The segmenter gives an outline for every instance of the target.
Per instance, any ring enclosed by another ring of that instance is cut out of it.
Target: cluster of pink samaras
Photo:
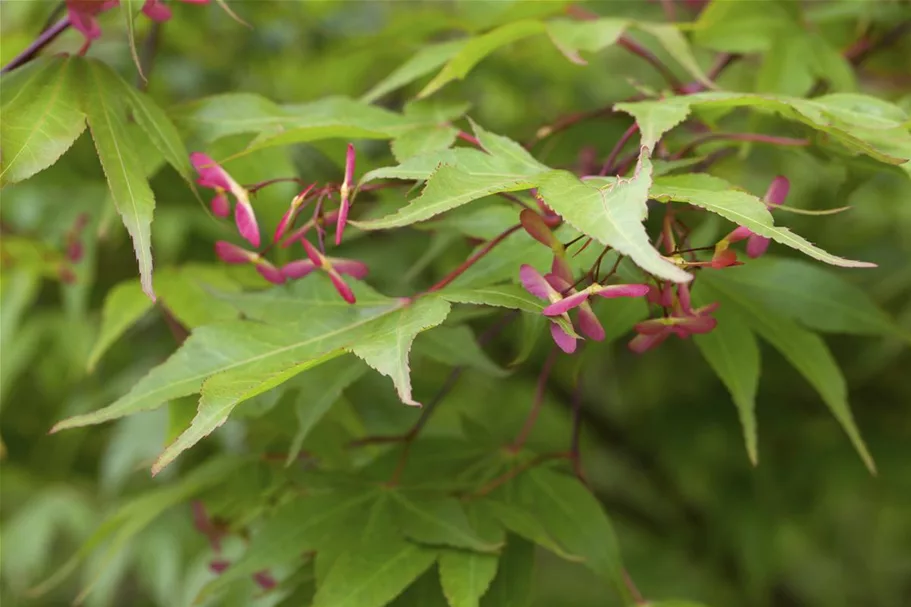
[[[636,336],[627,344],[633,352],[642,353],[659,345],[672,335],[685,340],[692,335],[708,333],[716,327],[718,321],[711,315],[720,305],[716,302],[697,308],[692,308],[689,285],[661,281],[657,287],[641,284],[602,285],[597,282],[598,277],[590,274],[575,282],[564,246],[550,228],[561,220],[540,200],[541,214],[530,209],[523,210],[520,217],[525,231],[536,240],[552,249],[554,256],[550,272],[543,276],[529,264],[522,265],[519,274],[521,283],[528,292],[548,302],[541,313],[551,319],[551,334],[556,345],[565,352],[572,353],[576,348],[577,336],[566,330],[578,328],[583,335],[595,341],[604,340],[605,332],[590,304],[590,298],[645,297],[647,302],[661,309],[661,316],[635,324]],[[712,260],[703,262],[687,262],[688,266],[720,268],[740,265],[735,252],[729,246],[734,243],[747,239],[746,252],[751,259],[765,254],[770,240],[740,226],[715,244]],[[789,183],[787,179],[779,176],[774,179],[765,196],[765,201],[770,209],[783,203],[788,193]],[[584,288],[576,288],[588,278],[591,283]],[[575,325],[568,313],[576,309]]]
[[[317,270],[325,272],[340,295],[349,303],[355,303],[355,295],[342,276],[349,276],[355,279],[363,279],[368,273],[367,265],[360,261],[327,256],[324,246],[324,223],[336,222],[335,243],[340,245],[353,195],[353,176],[355,161],[355,148],[349,144],[346,156],[344,182],[339,186],[328,185],[321,188],[312,183],[293,198],[288,209],[279,223],[272,239],[272,244],[286,248],[297,242],[301,243],[306,256],[278,268],[263,256],[265,251],[260,251],[261,239],[260,230],[250,198],[250,192],[234,180],[227,171],[207,155],[200,153],[191,154],[191,161],[199,175],[198,184],[216,192],[210,203],[212,211],[217,217],[230,217],[233,198],[235,225],[240,236],[255,249],[250,250],[225,241],[215,242],[216,255],[227,264],[250,264],[268,281],[275,284],[304,277]],[[334,191],[339,191],[341,202],[339,209],[323,213],[322,201]],[[295,229],[295,224],[306,205],[316,200],[315,211],[311,218]],[[319,234],[318,247],[310,243],[305,237],[313,229]]]
[[[120,4],[120,0],[66,0],[69,21],[74,28],[84,35],[89,43],[101,36],[101,30],[97,20],[97,15]],[[157,22],[163,22],[169,20],[172,15],[171,11],[162,0],[145,0],[141,10],[149,18]],[[211,0],[179,0],[186,3],[201,4],[207,3]]]

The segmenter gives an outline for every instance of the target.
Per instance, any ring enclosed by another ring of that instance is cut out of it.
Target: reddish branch
[[[42,50],[52,42],[63,32],[71,26],[68,16],[60,20],[52,26],[44,31],[25,49],[0,70],[0,73],[6,73],[19,67],[30,61]]]
[[[600,176],[604,176],[610,174],[614,167],[617,157],[631,137],[639,131],[638,123],[634,122],[623,134],[614,146],[602,167],[599,173]]]
[[[516,224],[489,241],[484,246],[437,283],[428,289],[427,292],[433,292],[441,289],[447,286],[481,259],[485,256],[495,247],[517,230],[521,228],[521,224]]]
[[[810,140],[803,138],[799,139],[760,134],[748,133],[707,133],[692,140],[672,156],[671,158],[675,160],[685,157],[697,147],[705,143],[716,140],[731,140],[749,142],[765,143],[780,146],[791,146],[802,147],[810,145]]]
[[[559,350],[557,347],[552,347],[550,352],[539,375],[532,407],[527,417],[523,426],[513,443],[509,446],[509,450],[514,453],[521,450],[528,438],[536,422],[539,415],[546,391],[547,385],[553,366],[556,361]]]

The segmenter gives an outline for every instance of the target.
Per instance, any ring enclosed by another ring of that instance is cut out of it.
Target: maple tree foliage
[[[2,207],[2,529],[4,599],[24,604],[419,606],[900,604],[911,572],[901,554],[908,502],[907,381],[911,282],[907,260],[911,191],[911,99],[906,58],[911,54],[911,4],[905,1],[688,1],[226,2],[222,0],[68,0],[58,3],[5,3],[0,144]]]

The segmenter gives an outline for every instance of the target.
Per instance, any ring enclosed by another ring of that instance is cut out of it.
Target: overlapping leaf
[[[156,408],[168,400],[198,392],[202,394],[197,414],[190,426],[160,457],[154,468],[158,470],[223,423],[236,405],[281,383],[304,370],[339,355],[346,349],[360,351],[368,361],[382,372],[391,375],[403,399],[410,397],[410,382],[407,376],[407,352],[414,336],[421,330],[442,322],[450,305],[438,298],[425,298],[409,303],[395,301],[385,306],[362,305],[310,310],[306,322],[276,326],[247,321],[236,321],[200,327],[188,338],[177,352],[138,383],[131,392],[104,409],[60,422],[53,430],[99,423],[140,411]]]
[[[772,313],[761,304],[750,299],[737,290],[714,282],[709,288],[707,295],[738,311],[748,326],[778,350],[805,379],[814,387],[837,420],[842,426],[863,461],[870,471],[875,473],[875,464],[862,438],[854,420],[848,402],[847,386],[837,363],[825,343],[819,336],[804,329],[792,321]]]
[[[785,228],[773,225],[772,216],[761,199],[742,191],[735,189],[721,179],[700,174],[667,177],[657,180],[650,192],[650,196],[658,200],[686,202],[706,209],[722,216],[739,225],[744,226],[754,233],[795,249],[815,259],[833,265],[845,267],[876,267],[873,263],[850,260],[830,254],[814,245],[802,237]]]

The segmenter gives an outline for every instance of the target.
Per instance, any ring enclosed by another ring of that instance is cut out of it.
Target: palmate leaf
[[[469,39],[444,66],[442,70],[419,92],[418,98],[427,97],[440,89],[451,81],[464,78],[472,68],[489,55],[498,49],[511,43],[544,31],[544,25],[541,21],[529,20],[524,20],[503,25],[482,35]]]
[[[425,496],[416,493],[394,492],[391,495],[399,527],[404,535],[413,541],[431,546],[446,546],[482,552],[492,552],[500,548],[497,543],[488,542],[473,529],[465,512],[458,500],[448,497],[441,498]]]
[[[407,352],[415,334],[443,321],[449,309],[449,303],[429,296],[410,303],[395,300],[385,306],[361,305],[310,309],[304,322],[281,325],[270,325],[247,321],[233,321],[202,327],[194,331],[175,354],[145,377],[126,395],[114,403],[98,411],[64,420],[56,425],[52,431],[104,422],[140,411],[157,408],[169,400],[198,392],[201,396],[196,416],[188,429],[166,449],[153,468],[156,472],[178,455],[222,424],[237,404],[268,390],[307,369],[337,356],[348,349],[360,352],[370,365],[391,376],[404,400],[410,400],[410,381],[407,376]]]
[[[723,285],[727,288],[736,290],[774,313],[796,321],[808,328],[822,332],[863,335],[894,335],[902,331],[896,322],[874,302],[866,292],[832,271],[803,260],[775,257],[767,255],[742,266],[705,274],[710,283]]]
[[[616,538],[612,526],[599,502],[577,479],[545,468],[534,468],[518,476],[514,482],[517,502],[529,510],[543,526],[547,533],[573,554],[582,557],[586,566],[605,580],[612,583],[618,591],[623,592],[622,563]]]
[[[901,119],[908,120],[903,110],[884,101],[855,94],[846,99],[840,95],[827,96],[816,99],[807,99],[777,95],[767,95],[714,91],[683,96],[671,97],[658,101],[616,104],[614,109],[628,113],[636,117],[661,111],[663,115],[679,118],[678,122],[686,118],[695,106],[725,111],[740,107],[746,107],[759,111],[776,113],[787,119],[797,121],[827,136],[842,147],[856,154],[864,154],[882,162],[900,166],[911,159],[911,133]],[[845,107],[876,107],[873,123],[863,120],[863,112],[853,111]],[[663,120],[664,132],[673,126],[670,120]],[[645,124],[640,123],[640,128],[645,130]]]
[[[691,275],[662,256],[652,245],[643,223],[647,213],[646,203],[651,182],[651,165],[647,152],[644,147],[633,178],[620,178],[609,185],[600,188],[584,183],[567,171],[556,171],[541,177],[538,193],[549,206],[579,231],[631,258],[637,265],[653,275],[676,282],[686,282],[692,279]]]
[[[321,549],[334,542],[339,530],[366,519],[372,505],[379,497],[377,491],[347,490],[328,492],[294,499],[280,506],[264,523],[253,537],[248,547],[241,557],[217,578],[204,587],[200,594],[199,599],[219,592],[235,581],[247,577],[260,570],[298,559],[306,552]]]
[[[85,128],[85,116],[80,104],[76,60],[68,57],[38,58],[31,64],[2,77],[0,104],[3,118],[0,132],[0,185],[19,182],[52,165],[70,148]]]
[[[772,313],[761,304],[750,299],[734,287],[713,281],[707,285],[703,283],[700,288],[705,296],[737,311],[749,327],[781,353],[788,361],[815,389],[843,428],[868,469],[872,472],[876,472],[875,464],[858,430],[849,406],[846,382],[837,363],[825,343],[819,336],[804,329],[792,321]]]
[[[481,598],[480,607],[526,607],[531,603],[534,584],[535,546],[530,542],[516,536],[509,535],[507,539],[507,544],[500,558],[496,574],[488,590]]]
[[[465,45],[468,39],[458,39],[445,42],[423,46],[405,63],[373,87],[360,99],[366,103],[370,103],[392,91],[407,85],[441,67],[461,50]]]
[[[247,462],[233,457],[219,457],[211,459],[183,476],[179,481],[142,494],[124,503],[89,537],[76,553],[51,576],[29,592],[34,596],[43,595],[61,583],[78,568],[79,564],[101,546],[106,546],[100,565],[109,564],[132,539],[168,509],[185,502],[206,490],[223,482]],[[82,598],[95,582],[82,592]]]
[[[321,580],[313,603],[313,607],[381,607],[387,604],[432,566],[437,557],[436,551],[405,540],[397,531],[390,496],[382,496],[372,506],[368,516],[363,517],[355,545],[343,547],[329,564]],[[318,566],[323,554],[318,554],[317,559]]]
[[[364,175],[361,184],[380,178],[390,178],[428,181],[421,195],[394,213],[385,217],[352,223],[363,229],[374,230],[401,227],[429,219],[480,198],[496,193],[522,190],[535,187],[536,176],[551,170],[536,160],[517,143],[505,137],[491,133],[473,123],[475,133],[486,152],[473,149],[451,149],[413,157],[397,166],[377,169]]]
[[[132,239],[138,263],[143,291],[154,301],[155,297],[152,284],[151,222],[155,206],[155,199],[146,177],[141,158],[137,154],[127,127],[122,91],[122,79],[103,63],[93,60],[79,60],[75,67],[78,74],[82,103],[101,163],[107,179],[115,205]]]
[[[650,192],[651,197],[660,201],[673,201],[684,202],[707,209],[739,225],[746,227],[756,234],[793,248],[815,259],[833,265],[845,267],[876,267],[873,263],[850,260],[830,254],[814,245],[802,237],[785,228],[773,225],[773,219],[764,202],[751,194],[735,189],[723,180],[715,177],[699,174],[659,178],[655,183]]]

